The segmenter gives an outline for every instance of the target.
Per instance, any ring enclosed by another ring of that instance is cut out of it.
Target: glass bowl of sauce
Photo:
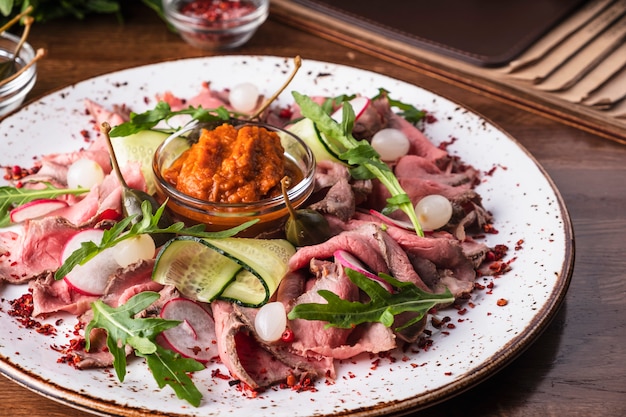
[[[257,223],[239,234],[243,236],[255,236],[280,230],[290,213],[281,191],[281,180],[288,176],[290,185],[286,192],[292,207],[300,207],[314,191],[315,160],[312,151],[301,139],[285,130],[262,123],[238,120],[230,120],[184,128],[169,137],[156,150],[153,162],[157,198],[162,202],[167,199],[167,206],[174,216],[188,224],[204,224],[209,231],[218,231],[237,226],[249,220],[258,219]]]

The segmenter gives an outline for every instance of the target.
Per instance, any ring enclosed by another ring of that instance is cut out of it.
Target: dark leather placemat
[[[577,9],[585,0],[393,0],[385,2],[378,0],[293,0],[306,7],[317,10],[349,23],[410,44],[462,59],[476,65],[487,66],[503,65],[517,56],[549,30]]]

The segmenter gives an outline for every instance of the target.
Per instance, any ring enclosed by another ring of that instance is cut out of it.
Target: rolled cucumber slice
[[[168,241],[162,248],[156,258],[152,276],[153,281],[166,285],[174,285],[180,293],[189,298],[205,302],[213,301],[235,277],[242,268],[240,264],[217,252],[202,239],[192,237],[182,236]]]
[[[276,290],[281,280],[287,271],[287,262],[295,252],[295,248],[288,241],[281,239],[270,239],[272,240],[243,238],[205,239],[190,237],[177,237],[164,246],[157,257],[153,275],[155,281],[176,286],[185,296],[202,301],[211,301],[215,299],[229,300],[246,306],[255,307],[265,304]]]

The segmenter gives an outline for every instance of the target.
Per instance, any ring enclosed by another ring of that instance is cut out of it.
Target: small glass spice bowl
[[[35,84],[37,76],[37,71],[36,64],[32,64],[28,69],[12,80],[7,82],[0,81],[0,117],[6,115],[19,107],[23,102],[26,96],[31,90]],[[15,50],[20,39],[19,37],[7,32],[3,32],[0,36],[0,65],[12,59]],[[17,70],[27,65],[35,56],[35,52],[31,45],[26,42],[23,45],[15,60],[15,65]]]
[[[179,34],[183,40],[195,47],[208,50],[216,50],[231,49],[242,45],[250,39],[262,23],[267,19],[269,12],[269,0],[162,0],[164,14],[167,21]]]
[[[182,129],[169,137],[157,148],[153,161],[153,169],[155,177],[157,199],[161,202],[167,200],[167,206],[177,219],[189,225],[204,224],[207,231],[219,231],[238,226],[249,220],[258,219],[257,223],[240,233],[239,236],[255,237],[261,234],[270,234],[280,229],[290,214],[282,194],[248,203],[229,203],[213,202],[195,198],[180,191],[164,177],[164,173],[179,157],[197,141],[200,128],[214,129],[220,124],[194,126]],[[312,193],[314,188],[315,160],[312,150],[298,137],[285,130],[262,123],[237,120],[227,122],[238,129],[244,126],[254,125],[278,133],[287,163],[298,172],[298,177],[287,191],[287,197],[294,208],[301,206]]]

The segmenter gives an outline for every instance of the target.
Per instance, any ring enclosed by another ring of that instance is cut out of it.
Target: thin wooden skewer
[[[12,26],[17,22],[23,17],[27,15],[31,12],[32,12],[33,8],[32,6],[28,6],[26,9],[14,17],[4,25],[0,28],[0,33],[4,32]]]
[[[12,81],[18,77],[29,68],[33,65],[40,59],[44,57],[46,53],[45,49],[41,48],[36,51],[36,54],[33,59],[13,75],[4,79],[0,80],[0,86],[3,86],[8,83]]]

